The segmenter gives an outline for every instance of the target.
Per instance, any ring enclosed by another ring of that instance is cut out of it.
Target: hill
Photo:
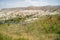
[[[31,7],[27,7],[27,9],[24,8],[9,8],[9,9],[3,9],[0,11],[0,40],[60,40],[60,11],[59,10],[60,10],[60,6],[57,7],[56,6],[53,6],[51,7],[51,6],[44,6],[44,7],[40,7],[38,8],[38,7],[32,7],[32,6]],[[53,10],[52,12],[51,10]],[[39,8],[41,8],[39,9]]]

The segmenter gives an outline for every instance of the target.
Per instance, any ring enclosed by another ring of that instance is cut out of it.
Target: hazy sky
[[[60,0],[0,0],[0,8],[8,8],[15,7],[19,7],[32,6],[39,6],[52,5],[60,5]]]

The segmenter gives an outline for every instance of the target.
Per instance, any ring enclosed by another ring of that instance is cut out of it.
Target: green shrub
[[[0,33],[0,40],[12,40],[12,38],[6,35],[4,35]]]

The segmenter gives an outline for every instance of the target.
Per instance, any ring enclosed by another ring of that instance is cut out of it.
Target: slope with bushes
[[[30,22],[31,23],[21,24],[21,23],[19,23],[23,19],[17,18],[16,19],[14,18],[13,21],[9,19],[9,20],[5,20],[5,21],[8,21],[6,23],[0,24],[0,34],[1,36],[0,36],[0,40],[60,40],[60,14],[56,14],[56,15],[46,15],[46,16],[39,17],[38,20],[35,20],[36,21]],[[9,24],[9,21],[11,22],[14,22],[12,24]],[[26,19],[26,16],[24,20]],[[17,22],[16,25],[15,22]],[[22,21],[24,23],[24,21]],[[29,18],[30,18],[31,16]],[[18,21],[18,22],[17,21]],[[7,24],[6,23],[7,23]],[[2,33],[2,34],[1,34]],[[6,36],[7,35],[7,36]]]

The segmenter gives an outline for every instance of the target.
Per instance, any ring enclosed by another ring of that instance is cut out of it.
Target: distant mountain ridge
[[[34,6],[30,6],[28,7],[22,7],[10,8],[5,8],[0,10],[0,19],[5,19],[3,20],[8,19],[10,19],[16,17],[17,15],[21,17],[30,16],[32,15],[32,17],[39,17],[45,15],[49,15],[53,14],[51,15],[56,14],[60,14],[60,6],[40,6],[38,7]]]
[[[22,7],[10,8],[5,8],[0,11],[7,10],[38,10],[49,11],[59,11],[60,13],[60,6],[37,6],[39,7],[34,6],[31,6],[27,7]]]

